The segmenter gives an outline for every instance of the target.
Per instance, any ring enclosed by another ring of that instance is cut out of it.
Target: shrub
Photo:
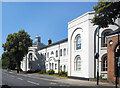
[[[67,72],[63,71],[60,71],[59,69],[58,74],[60,76],[64,76],[62,75],[67,76]]]
[[[33,73],[33,71],[29,70],[28,69],[27,73]]]
[[[43,69],[39,72],[42,74],[46,73],[45,69]]]
[[[59,77],[60,76],[62,75],[62,71],[60,69],[58,72]]]
[[[50,70],[46,73],[50,74],[54,74],[56,72],[53,70],[54,69]]]
[[[105,74],[103,74],[98,77],[101,79],[103,79],[104,75]]]

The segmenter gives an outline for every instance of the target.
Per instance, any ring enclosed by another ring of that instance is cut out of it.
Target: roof
[[[35,42],[31,45],[38,45],[39,46],[41,44],[45,46],[46,45],[40,42]]]
[[[61,43],[69,41],[68,40],[68,38],[65,39],[54,43],[53,43],[42,48],[39,50],[46,48],[56,45]]]
[[[119,28],[114,31],[108,34],[107,36],[116,34],[120,33],[120,28]]]

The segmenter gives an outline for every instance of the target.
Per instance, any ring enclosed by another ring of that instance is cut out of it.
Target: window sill
[[[81,48],[80,50],[75,50],[75,52],[82,52]]]
[[[107,74],[107,71],[101,71],[102,74]]]
[[[101,47],[101,50],[107,50],[107,47]]]

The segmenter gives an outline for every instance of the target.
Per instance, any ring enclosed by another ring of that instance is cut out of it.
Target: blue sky
[[[8,34],[12,33],[17,32],[20,30],[24,29],[31,37],[34,41],[34,37],[37,35],[39,35],[41,38],[41,42],[47,45],[47,42],[48,38],[52,39],[52,42],[56,42],[63,39],[67,38],[68,34],[68,27],[67,23],[81,15],[89,11],[93,11],[93,6],[97,5],[97,2],[7,2],[9,3],[4,2],[3,4],[2,2],[2,43],[5,43],[6,39],[8,35]]]

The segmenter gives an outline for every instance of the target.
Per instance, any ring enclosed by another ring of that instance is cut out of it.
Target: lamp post
[[[99,24],[97,30],[98,28],[98,51],[97,49],[98,54],[97,65],[97,85],[99,85]]]
[[[97,27],[98,37],[97,47],[98,45],[97,49],[98,48],[96,53],[95,54],[95,59],[97,59],[97,85],[99,85],[99,26]]]
[[[119,75],[118,74],[119,72],[118,65],[120,68],[119,64],[120,66],[120,63],[118,63],[120,60],[120,49],[119,36],[119,32],[118,34],[118,48],[116,53],[115,51],[115,63],[116,67],[115,65],[116,71],[115,69],[116,73],[115,75],[116,77],[116,81],[115,82],[116,88],[117,88],[118,78]]]

